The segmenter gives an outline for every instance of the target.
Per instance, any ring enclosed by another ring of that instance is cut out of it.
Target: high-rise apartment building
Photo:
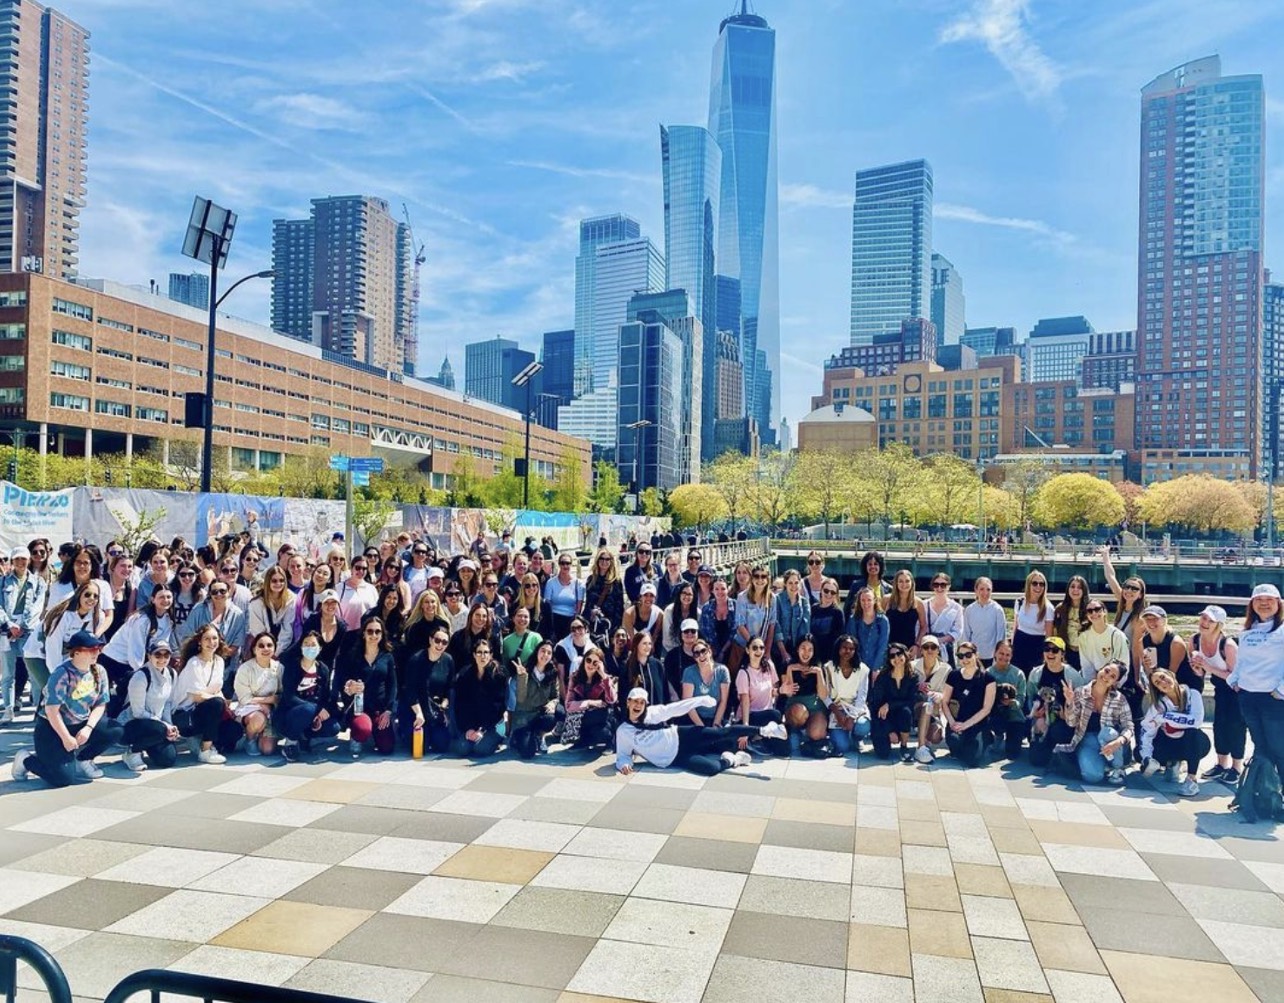
[[[1109,388],[1117,391],[1124,384],[1134,384],[1136,379],[1136,331],[1097,332],[1090,336],[1086,353],[1081,362],[1081,384],[1084,389]]]
[[[715,372],[711,386],[715,388],[714,421],[736,419],[744,415],[743,378],[743,363],[741,358],[739,341],[730,331],[718,331],[715,341]]]
[[[932,289],[931,298],[931,319],[936,327],[940,345],[959,345],[965,330],[965,297],[961,275],[952,263],[943,256],[934,252],[931,256]]]
[[[627,322],[640,321],[648,324],[661,323],[678,338],[682,346],[681,366],[679,374],[680,440],[678,444],[678,471],[681,483],[696,483],[700,481],[703,444],[706,440],[703,427],[706,396],[712,396],[712,389],[706,389],[704,339],[703,328],[692,299],[683,289],[670,289],[663,292],[638,294],[631,298],[627,311]],[[625,360],[624,340],[621,334],[621,366]],[[622,408],[627,402],[622,392],[620,403]]]
[[[497,336],[493,339],[465,345],[465,394],[525,413],[527,394],[526,387],[514,387],[511,380],[535,359],[534,353],[521,349],[517,342]],[[531,399],[532,409],[541,391],[538,374],[531,386]]]
[[[925,318],[931,315],[933,178],[930,164],[924,159],[856,171],[852,226],[851,345],[872,345],[875,335],[896,333],[905,318]]]
[[[715,276],[715,248],[719,218],[722,153],[717,143],[707,129],[697,126],[660,126],[663,171],[666,289],[681,289],[687,292],[706,335],[702,340],[702,373],[716,373],[717,287]],[[703,395],[699,452],[704,461],[713,459],[716,389]]]
[[[272,314],[274,328],[347,358],[389,371],[406,372],[408,343],[414,345],[414,252],[407,224],[394,220],[384,199],[356,195],[313,199],[310,220],[274,220],[273,239],[273,291]]]
[[[88,93],[89,32],[59,12],[29,0],[0,0],[0,91],[5,99],[0,110],[0,271],[34,271],[60,278],[74,278],[78,265],[79,215],[85,199],[87,97]]]
[[[201,273],[168,273],[168,299],[199,309],[209,309],[209,276]]]
[[[595,357],[596,267],[598,246],[637,240],[641,237],[640,223],[621,213],[581,220],[580,225],[579,252],[576,259],[575,278],[575,380],[574,395],[578,397],[592,390]],[[615,321],[616,327],[624,320],[622,311]]]
[[[763,17],[748,12],[748,3],[742,0],[740,12],[722,20],[713,51],[708,130],[716,139],[722,153],[717,264],[719,274],[741,281],[741,356],[745,363],[746,405],[750,415],[758,421],[764,443],[774,442],[773,424],[781,413],[779,390],[780,357],[779,304],[778,201],[775,81],[775,32]]]
[[[1223,76],[1219,56],[1208,56],[1159,75],[1141,90],[1136,435],[1145,468],[1147,450],[1177,451],[1177,461],[1189,471],[1206,471],[1222,477],[1255,477],[1262,461],[1263,359],[1264,90],[1261,75]]]
[[[1263,301],[1263,352],[1264,460],[1269,477],[1278,483],[1284,476],[1284,284],[1271,282],[1268,271],[1265,277]]]
[[[1026,346],[1028,365],[1028,378],[1030,382],[1071,380],[1077,383],[1080,379],[1082,359],[1087,353],[1091,336],[1095,333],[1091,324],[1082,316],[1040,319],[1031,331]]]

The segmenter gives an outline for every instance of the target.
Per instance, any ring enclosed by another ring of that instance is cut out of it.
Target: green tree
[[[586,509],[588,490],[581,473],[581,466],[578,454],[569,446],[564,449],[557,467],[556,476],[552,486],[552,494],[550,504],[552,511],[572,513],[580,513]]]
[[[642,491],[639,500],[641,514],[650,517],[659,517],[663,515],[666,507],[665,498],[657,487],[650,487]]]
[[[1030,458],[1002,466],[1004,475],[1003,488],[1012,496],[1017,506],[1019,525],[1023,527],[1033,520],[1033,504],[1041,488],[1051,478],[1051,472],[1047,464],[1038,459]]]
[[[876,512],[882,515],[885,523],[890,524],[895,513],[909,508],[922,476],[922,465],[907,444],[897,442],[889,444],[882,449],[871,449],[861,453],[855,466],[859,480],[863,481],[872,491]]]
[[[1001,530],[1008,530],[1020,525],[1020,511],[1016,500],[1008,491],[986,483],[983,489],[984,507],[982,515],[986,526]]]
[[[1102,526],[1113,526],[1121,522],[1125,513],[1123,498],[1113,484],[1086,473],[1068,473],[1054,476],[1041,487],[1033,502],[1032,509],[1035,521],[1043,527],[1051,529],[1063,527],[1075,530],[1087,530]]]
[[[793,459],[792,455],[787,456],[776,450],[770,450],[760,457],[757,474],[752,490],[752,497],[757,518],[769,526],[773,535],[779,525],[792,514],[790,507],[791,498],[790,487]]]
[[[477,471],[474,459],[471,453],[461,452],[455,459],[452,478],[447,494],[448,504],[453,507],[465,508],[482,507],[485,503],[483,482]]]
[[[727,503],[721,492],[710,484],[686,484],[674,488],[669,494],[668,502],[677,526],[703,529],[728,517]]]
[[[729,449],[704,467],[702,478],[704,482],[711,485],[721,493],[726,503],[728,513],[727,517],[735,528],[736,523],[748,512],[754,503],[753,495],[757,471],[753,460],[743,454]]]
[[[1207,474],[1182,476],[1166,482],[1155,482],[1147,487],[1138,504],[1140,516],[1150,524],[1179,528],[1198,533],[1213,533],[1221,532],[1248,533],[1258,523],[1258,515],[1245,491],[1233,483],[1215,478]]]
[[[976,520],[980,484],[979,473],[973,465],[953,454],[935,454],[925,460],[918,495],[922,502],[918,510],[927,516],[928,520],[946,528],[956,523]]]
[[[800,451],[795,458],[790,479],[791,507],[801,518],[818,520],[824,524],[826,537],[828,537],[831,523],[839,520],[850,508],[853,484],[851,457],[832,451]]]
[[[367,544],[378,541],[389,520],[397,510],[397,506],[390,500],[379,498],[356,497],[353,501],[353,527],[363,544]]]
[[[619,512],[623,501],[624,490],[620,480],[618,471],[614,465],[600,460],[595,468],[595,485],[590,493],[588,502],[590,511],[605,514]]]

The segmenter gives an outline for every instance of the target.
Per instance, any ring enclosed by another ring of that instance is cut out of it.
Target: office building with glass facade
[[[1081,363],[1088,350],[1090,339],[1094,332],[1091,324],[1082,316],[1041,319],[1031,331],[1026,347],[1028,363],[1028,380],[1032,382],[1071,380],[1077,383],[1081,378]]]
[[[526,387],[514,387],[510,381],[535,359],[534,353],[521,349],[516,341],[499,337],[488,340],[465,345],[465,394],[525,413],[527,394]],[[542,388],[540,373],[532,383],[531,392],[532,407]]]
[[[722,153],[717,267],[720,274],[740,280],[742,358],[745,362],[745,397],[749,414],[757,420],[764,443],[773,442],[774,422],[781,412],[779,392],[780,353],[777,147],[775,96],[775,32],[764,18],[749,13],[743,1],[739,13],[723,19],[713,51],[708,130],[715,138]]]
[[[931,319],[937,330],[939,345],[958,345],[965,330],[965,298],[961,274],[951,262],[940,254],[932,253],[931,258],[932,285],[931,290]]]
[[[576,259],[575,274],[575,342],[576,350],[574,395],[579,396],[591,389],[594,354],[593,347],[595,299],[596,253],[597,246],[638,239],[641,235],[640,223],[624,214],[611,214],[580,221],[579,252]]]
[[[622,324],[619,331],[620,350],[617,445],[617,457],[622,481],[633,483],[639,492],[651,487],[668,491],[683,483],[683,464],[680,454],[682,439],[682,387],[683,342],[653,310],[648,317]],[[640,421],[650,422],[645,428],[629,428]]]
[[[899,332],[902,320],[931,316],[933,179],[931,167],[925,159],[861,170],[856,173],[852,233],[851,318],[850,336],[852,345],[870,345],[876,335]]]

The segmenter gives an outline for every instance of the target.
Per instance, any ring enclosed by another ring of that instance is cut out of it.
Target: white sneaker
[[[734,760],[733,767],[746,767],[752,765],[753,761],[751,754],[747,751],[742,750],[736,752],[733,757]]]
[[[1105,775],[1105,779],[1106,783],[1112,786],[1121,786],[1125,784],[1125,779],[1123,771],[1119,769],[1109,769]]]
[[[1149,779],[1162,768],[1160,763],[1156,760],[1151,758],[1146,760],[1141,773],[1144,778]]]
[[[736,764],[735,759],[735,755],[728,751],[722,753],[720,757],[721,762],[729,769],[734,768]]]
[[[101,778],[103,774],[102,770],[91,760],[76,760],[76,768],[81,776],[91,780]]]
[[[784,740],[788,738],[788,734],[787,730],[783,724],[779,722],[771,722],[759,728],[759,734],[763,737],[767,738]]]
[[[140,773],[145,771],[148,767],[141,752],[128,752],[122,758],[122,763],[130,770],[135,773]]]
[[[197,759],[201,764],[220,765],[226,763],[226,757],[219,753],[212,745],[209,749],[201,749],[197,754]]]
[[[349,743],[349,749],[351,756],[354,760],[360,757],[362,749],[362,743],[352,739]]]
[[[3,715],[2,722],[8,724],[15,723],[15,714],[12,708],[6,708]]]
[[[12,773],[12,779],[16,781],[26,781],[29,777],[29,772],[25,766],[25,758],[34,751],[25,747],[18,749],[13,760]]]
[[[1198,795],[1200,789],[1198,781],[1193,777],[1189,776],[1179,785],[1178,792],[1181,797],[1192,797]]]
[[[915,761],[921,764],[931,764],[934,760],[933,754],[927,746],[920,745],[917,749],[914,755]]]

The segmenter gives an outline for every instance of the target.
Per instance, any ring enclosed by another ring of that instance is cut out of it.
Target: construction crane
[[[410,375],[414,375],[418,357],[418,314],[420,298],[420,280],[421,266],[426,261],[425,244],[421,243],[415,250],[413,229],[408,208],[404,202],[402,207],[410,245],[414,253],[414,264],[413,283],[411,293],[410,315],[408,319],[403,355],[403,370]]]

